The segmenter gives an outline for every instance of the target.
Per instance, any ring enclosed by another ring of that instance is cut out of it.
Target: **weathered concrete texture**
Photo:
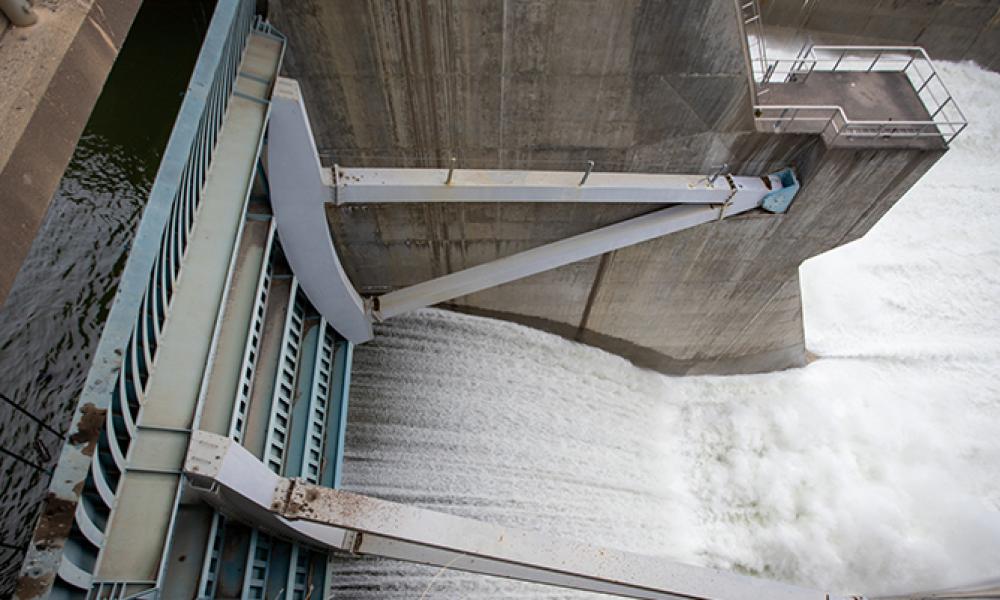
[[[762,94],[759,100],[760,104],[781,105],[836,105],[841,107],[850,120],[866,120],[931,121],[930,116],[906,75],[900,72],[815,72],[794,82],[767,85],[767,94]]]
[[[791,29],[802,42],[830,43],[921,45],[935,58],[951,60],[971,59],[988,68],[1000,71],[1000,0],[810,0],[760,0],[764,26]]]
[[[0,209],[4,214],[0,228],[0,305],[4,301],[24,258],[45,215],[50,201],[142,0],[49,0],[35,3],[39,22],[29,28],[9,28],[0,35],[0,180]]]
[[[701,170],[723,152],[714,152],[720,133],[750,129],[744,62],[733,0],[674,2],[630,0],[431,0],[424,2],[365,2],[358,0],[271,0],[272,21],[290,37],[285,72],[300,81],[323,160],[353,165],[434,166],[456,155],[461,166],[481,168],[580,168],[590,158],[603,170]]]
[[[598,170],[697,173],[727,161],[735,174],[757,175],[794,165],[806,183],[791,212],[784,216],[751,214],[683,232],[454,300],[450,308],[517,321],[612,350],[645,366],[676,373],[768,371],[803,364],[805,357],[797,268],[803,260],[862,234],[942,152],[886,148],[828,149],[817,136],[768,134],[754,131],[743,49],[734,0],[638,1],[479,0],[378,3],[271,0],[272,18],[290,37],[286,74],[300,80],[318,145],[326,162],[355,166],[443,166],[452,154],[469,168],[581,169],[586,159],[596,160]],[[379,294],[658,209],[651,205],[415,204],[328,207],[327,216],[338,251],[351,279],[363,294]]]

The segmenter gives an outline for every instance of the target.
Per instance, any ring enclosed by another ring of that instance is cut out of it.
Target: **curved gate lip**
[[[303,290],[319,313],[324,316],[339,334],[356,344],[373,339],[372,323],[366,313],[364,301],[354,287],[344,270],[330,236],[324,205],[331,200],[328,186],[324,183],[311,129],[297,82],[286,78],[279,78],[273,95],[268,142],[268,179],[273,209],[283,250]]]

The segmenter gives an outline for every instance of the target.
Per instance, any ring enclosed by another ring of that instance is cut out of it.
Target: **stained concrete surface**
[[[779,105],[791,104],[806,105],[840,105],[850,120],[930,120],[930,116],[906,75],[900,72],[849,72],[815,72],[792,82],[767,85],[767,94],[761,94],[758,101],[762,104]]]
[[[673,373],[718,373],[771,370],[805,363],[797,266],[805,259],[862,236],[918,177],[938,159],[943,151],[852,149],[829,149],[818,143],[796,161],[804,187],[786,215],[749,214],[617,251],[599,286],[582,340],[616,351],[642,365]]]
[[[351,166],[445,166],[452,155],[469,168],[581,169],[589,158],[599,170],[704,173],[725,161],[736,175],[757,175],[794,165],[805,185],[788,215],[751,214],[708,225],[550,271],[451,301],[450,308],[513,320],[612,350],[642,365],[673,373],[766,371],[804,364],[805,354],[797,270],[803,260],[863,234],[942,153],[901,148],[828,149],[817,135],[774,135],[754,130],[744,46],[733,0],[588,0],[433,1],[401,4],[272,0],[269,4],[274,23],[290,37],[284,73],[300,82],[323,161]],[[330,230],[348,275],[363,294],[377,294],[475,265],[659,208],[651,205],[508,205],[486,204],[329,206]]]

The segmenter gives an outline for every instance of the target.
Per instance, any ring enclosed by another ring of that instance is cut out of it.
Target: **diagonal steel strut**
[[[731,202],[708,205],[682,205],[663,209],[501,258],[390,292],[374,298],[372,316],[380,321],[421,308],[433,305],[609,252],[717,220],[722,214],[733,215],[759,207],[762,195],[737,195]]]

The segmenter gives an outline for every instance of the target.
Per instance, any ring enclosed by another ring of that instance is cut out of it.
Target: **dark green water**
[[[0,316],[0,394],[44,422],[44,426],[0,400],[0,445],[5,451],[0,456],[0,599],[9,595],[36,517],[36,510],[48,487],[48,470],[53,467],[74,408],[115,293],[127,252],[157,169],[214,6],[214,0],[145,0],[55,195],[43,225]],[[35,465],[12,458],[12,453]]]

